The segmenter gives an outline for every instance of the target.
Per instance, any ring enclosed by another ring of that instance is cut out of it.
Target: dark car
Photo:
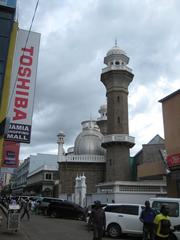
[[[71,219],[85,220],[85,212],[83,208],[79,205],[71,202],[69,201],[63,200],[65,201],[57,202],[50,203],[48,207],[47,214],[52,217],[70,218]]]
[[[47,215],[47,210],[50,203],[62,202],[63,200],[59,198],[47,197],[43,197],[40,201],[40,203],[38,207],[38,209],[42,214]]]

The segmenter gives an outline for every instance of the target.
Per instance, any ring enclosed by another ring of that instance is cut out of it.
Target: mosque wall
[[[105,163],[84,163],[66,162],[63,162],[59,163],[60,186],[60,194],[64,193],[69,194],[74,193],[75,189],[75,179],[76,177],[84,174],[85,178],[86,176],[87,193],[92,193],[96,192],[96,185],[101,182],[105,182]]]

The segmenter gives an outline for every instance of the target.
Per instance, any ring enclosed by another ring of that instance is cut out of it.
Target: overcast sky
[[[115,38],[117,38],[119,47],[125,51],[130,58],[129,67],[133,69],[134,79],[129,88],[129,134],[135,137],[136,144],[131,151],[132,156],[141,148],[142,144],[148,143],[157,133],[164,138],[162,111],[162,106],[158,101],[178,89],[180,85],[180,36],[179,32],[180,16],[180,0],[174,0],[86,0],[40,0],[37,12],[34,21],[32,30],[41,33],[41,38],[38,67],[34,110],[32,128],[31,144],[21,144],[20,159],[22,160],[31,154],[42,153],[52,153],[57,154],[57,132],[62,131],[66,134],[65,147],[73,146],[75,138],[81,132],[81,122],[91,118],[96,120],[99,116],[99,107],[106,102],[106,90],[100,79],[101,70],[105,67],[103,60],[108,50],[114,46]],[[37,0],[18,0],[19,27],[25,29],[29,29]]]

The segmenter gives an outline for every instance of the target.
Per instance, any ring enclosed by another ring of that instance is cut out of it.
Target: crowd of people
[[[21,218],[21,221],[26,215],[28,221],[29,219],[30,221],[30,212],[31,214],[35,213],[34,214],[38,213],[38,207],[40,203],[41,202],[37,201],[34,199],[32,198],[31,200],[29,197],[25,197],[15,196],[5,197],[7,196],[3,196],[1,197],[0,198],[0,205],[1,203],[4,208],[2,208],[2,210],[6,215],[6,213],[3,209],[8,209],[10,205],[15,205],[19,206],[19,210]]]

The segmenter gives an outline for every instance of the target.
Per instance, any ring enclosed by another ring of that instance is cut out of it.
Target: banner
[[[3,160],[2,167],[9,168],[17,168],[19,164],[19,152],[20,144],[18,143],[16,143],[8,141],[4,141],[3,156]]]
[[[30,143],[33,108],[35,88],[36,77],[38,58],[40,37],[39,33],[32,32],[28,33],[28,31],[19,29],[17,36],[16,45],[13,63],[11,78],[11,82],[10,99],[8,112],[6,120],[5,139],[10,141],[26,143]]]
[[[180,153],[176,154],[175,154],[167,156],[167,163],[169,168],[171,168],[175,167],[180,166]]]

